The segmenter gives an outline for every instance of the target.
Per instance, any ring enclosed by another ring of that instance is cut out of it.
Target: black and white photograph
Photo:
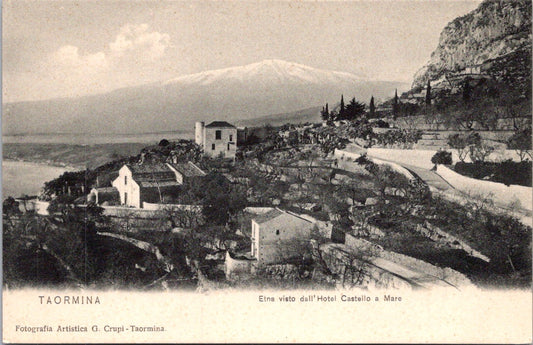
[[[339,329],[330,339],[317,328],[301,336],[271,332],[255,333],[203,330],[198,341],[345,341],[531,342],[532,235],[532,2],[527,0],[283,1],[141,1],[5,0],[2,7],[2,273],[4,342],[94,341],[192,341],[164,317],[143,324],[92,319],[87,324],[50,321],[56,313],[104,313],[111,318],[115,307],[109,296],[190,296],[192,309],[199,300],[218,298],[220,313],[229,302],[242,299],[243,309],[231,302],[231,315],[247,316],[245,310],[270,313],[293,302],[294,313],[326,305],[331,315],[337,306],[349,319],[348,305],[398,313],[431,303],[413,300],[421,295],[460,296],[467,293],[496,294],[507,312],[468,306],[471,319],[493,314],[485,327],[473,319],[477,333],[465,338],[461,328],[447,337],[390,338],[391,333],[358,338]],[[508,329],[488,327],[514,310],[518,321]],[[17,302],[31,308],[27,321]],[[136,310],[150,310],[150,303],[143,301]],[[249,324],[236,320],[235,329]]]

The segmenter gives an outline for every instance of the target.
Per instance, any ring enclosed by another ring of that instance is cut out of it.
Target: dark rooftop
[[[176,177],[174,171],[164,163],[155,163],[150,164],[136,165],[128,164],[127,166],[132,172],[133,178],[137,183],[152,182],[176,182]]]
[[[171,169],[164,163],[152,163],[148,164],[127,164],[128,168],[133,172],[131,173],[135,174],[154,173],[167,172],[173,173]]]
[[[232,125],[225,121],[214,121],[204,127],[209,128],[234,128],[236,127]]]
[[[180,185],[181,184],[176,181],[139,181],[138,184],[143,188],[156,188],[175,187],[179,187]]]
[[[252,218],[257,224],[265,223],[271,220],[281,216],[298,218],[304,221],[311,223],[312,222],[308,219],[304,218],[299,215],[295,214],[291,212],[284,211],[277,208],[262,214],[257,215]]]
[[[277,209],[274,209],[272,210],[262,214],[260,214],[254,217],[253,219],[256,223],[260,224],[268,221],[278,217],[279,216],[283,214],[283,212]]]
[[[188,177],[205,176],[206,174],[205,172],[195,165],[195,164],[191,162],[186,162],[188,163],[167,163],[169,164],[180,173],[184,176]]]

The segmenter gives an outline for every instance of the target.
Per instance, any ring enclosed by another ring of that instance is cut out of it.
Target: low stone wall
[[[436,172],[440,176],[456,189],[467,194],[487,196],[491,196],[495,202],[502,204],[507,206],[519,200],[520,207],[528,211],[532,211],[533,207],[533,200],[532,195],[533,189],[530,187],[514,185],[507,186],[501,183],[494,182],[475,179],[461,175],[450,169],[442,165],[438,165]]]
[[[313,278],[318,280],[335,283],[336,288],[344,290],[354,288],[359,289],[363,287],[371,289],[410,289],[413,287],[407,281],[391,273],[381,269],[362,260],[351,257],[345,253],[345,249],[350,247],[346,245],[335,244],[333,245],[323,245],[320,247],[322,252],[322,257],[328,268],[335,278],[329,276],[318,270],[313,271]]]
[[[334,152],[334,156],[342,160],[348,160],[346,159],[354,160],[358,158],[363,154],[369,153],[370,155],[371,149],[364,149],[356,148],[348,149],[343,150],[337,149]],[[411,180],[415,177],[406,169],[400,165],[396,163],[389,161],[373,157],[368,157],[366,158],[378,165],[386,165],[395,171],[405,176]],[[339,164],[341,167],[342,165],[340,162]]]
[[[335,149],[333,154],[335,158],[337,158],[343,160],[349,159],[352,160],[358,159],[362,154],[366,153],[366,150],[362,149],[353,150],[353,151],[348,148],[346,149]]]
[[[487,262],[490,262],[490,258],[475,250],[467,244],[454,236],[447,233],[443,231],[439,228],[433,225],[426,221],[424,225],[418,224],[415,228],[416,231],[422,235],[431,239],[436,242],[444,243],[448,245],[453,248],[463,250],[471,256],[475,257]]]
[[[158,216],[156,211],[130,207],[120,206],[101,206],[104,210],[103,215],[107,216],[125,218],[125,217],[142,218],[155,218]]]
[[[197,210],[201,211],[202,207],[201,205],[197,205],[175,204],[167,204],[153,203],[143,202],[143,209],[146,210],[154,211],[163,210],[173,209],[188,210],[196,211]]]
[[[421,260],[409,256],[394,252],[385,250],[380,246],[366,240],[347,234],[345,244],[350,247],[360,250],[370,251],[376,253],[376,256],[410,268],[439,278],[457,287],[463,287],[473,285],[465,275],[450,268],[441,268]]]
[[[273,210],[275,208],[271,207],[247,207],[244,209],[244,213],[245,212],[253,214],[263,214]]]
[[[441,123],[428,123],[423,115],[417,115],[419,116],[401,117],[395,120],[388,120],[389,124],[402,128],[414,128],[422,130],[458,130],[462,129],[458,125],[454,125],[446,126]],[[516,121],[520,123],[531,123],[531,118],[502,118],[497,120],[496,127],[497,131],[513,131]],[[482,130],[486,129],[481,125],[476,120],[473,125],[473,128],[477,130]]]

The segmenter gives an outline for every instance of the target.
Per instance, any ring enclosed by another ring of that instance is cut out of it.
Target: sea
[[[187,131],[174,131],[170,132],[147,133],[135,134],[102,134],[98,133],[92,134],[42,134],[20,135],[2,135],[2,143],[26,143],[89,145],[98,144],[129,143],[144,143],[151,144],[159,142],[163,138],[168,140],[191,139],[194,137],[194,133]],[[17,197],[23,195],[38,195],[44,183],[61,175],[63,172],[76,170],[72,168],[53,166],[41,163],[7,160],[2,160],[2,200],[9,196]]]
[[[2,200],[9,196],[18,197],[22,195],[38,195],[45,182],[53,179],[59,176],[66,171],[73,170],[73,168],[57,167],[39,163],[5,160],[4,160],[2,162]]]
[[[187,139],[194,139],[194,133],[188,129],[181,131],[174,131],[151,133],[129,134],[105,134],[100,133],[82,134],[61,133],[53,134],[35,134],[13,135],[2,135],[2,143],[30,143],[53,144],[70,144],[87,145],[98,144],[121,143],[156,143],[164,138],[168,140]]]

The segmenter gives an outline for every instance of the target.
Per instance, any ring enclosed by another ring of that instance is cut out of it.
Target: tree
[[[321,113],[321,119],[326,122],[329,121],[329,111],[325,110],[327,109],[327,104],[326,102],[326,107],[323,107]]]
[[[196,197],[201,201],[202,207],[202,213],[205,218],[206,223],[210,225],[226,225],[235,216],[246,207],[247,201],[246,196],[242,190],[240,190],[230,183],[223,174],[215,173],[210,173],[203,178],[202,182],[191,186]]]
[[[451,165],[452,163],[452,153],[444,150],[438,150],[431,159],[432,164],[436,164]]]
[[[10,196],[4,200],[3,203],[3,215],[4,217],[9,216],[16,214],[20,214],[21,212],[19,208],[19,203],[12,197]]]
[[[354,97],[346,107],[345,111],[344,112],[344,116],[340,119],[345,120],[353,121],[365,114],[365,104],[357,101]]]
[[[431,106],[431,89],[430,80],[428,79],[426,91],[426,96],[425,101],[426,99],[426,106]]]
[[[395,95],[393,99],[393,103],[392,107],[393,112],[393,116],[395,119],[398,115],[399,111],[399,101],[397,93],[397,89],[395,89]]]
[[[469,155],[472,162],[484,162],[488,157],[494,150],[495,148],[487,144],[481,137],[478,133],[469,133],[466,139],[468,144],[469,150]]]
[[[338,119],[340,120],[344,119],[345,105],[343,97],[343,95],[341,95],[341,97],[339,113]]]
[[[527,126],[526,128],[520,129],[515,130],[515,133],[507,140],[507,144],[508,148],[516,151],[519,156],[521,161],[525,160],[528,155],[531,160],[532,156],[532,126]]]
[[[200,226],[204,224],[202,213],[201,206],[197,205],[187,205],[183,207],[173,207],[169,206],[165,207],[157,212],[161,225],[160,225],[162,229],[166,229],[169,231],[175,228],[192,228]]]
[[[461,162],[465,162],[464,161],[467,156],[468,152],[467,147],[468,147],[468,143],[467,138],[463,135],[456,133],[457,134],[453,134],[449,135],[447,144],[452,148],[456,150],[459,158]]]
[[[375,116],[375,109],[374,98],[372,94],[370,101],[369,108],[369,116],[370,118],[374,118]]]
[[[340,149],[344,148],[349,141],[345,138],[340,137],[335,129],[325,127],[321,127],[318,133],[318,137],[320,147],[325,156],[326,156],[330,153],[334,152],[335,149]]]
[[[531,238],[531,228],[527,227],[517,219],[505,214],[500,214],[496,215],[489,215],[487,219],[485,235],[492,246],[492,251],[491,256],[495,263],[503,266],[508,265],[514,273],[525,268],[531,272],[531,252],[530,248]]]

